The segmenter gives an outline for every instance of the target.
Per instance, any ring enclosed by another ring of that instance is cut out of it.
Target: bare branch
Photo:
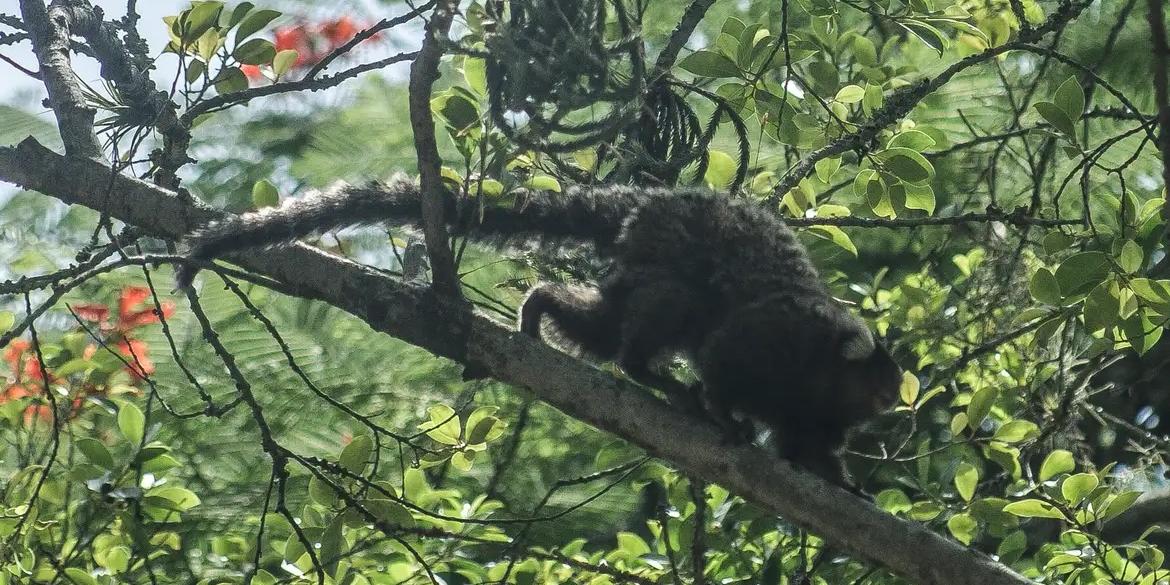
[[[428,24],[422,47],[411,67],[408,102],[420,177],[424,237],[432,269],[432,282],[437,291],[459,299],[461,295],[453,254],[449,245],[444,212],[441,161],[435,136],[435,125],[431,107],[432,87],[439,76],[438,67],[451,23],[454,16],[455,2],[444,0],[435,9]]]
[[[434,6],[435,0],[431,0],[419,6],[400,16],[388,19],[383,19],[368,28],[361,31],[348,41],[332,51],[315,64],[304,74],[304,79],[313,79],[322,71],[327,68],[332,61],[348,52],[362,42],[384,30],[388,30],[413,19]]]
[[[190,125],[198,115],[222,110],[235,105],[246,103],[254,99],[271,95],[300,91],[319,91],[334,87],[365,72],[380,69],[396,63],[415,58],[417,51],[398,54],[376,61],[359,65],[332,75],[316,78],[282,82],[219,95],[193,105],[179,119],[186,125]]]
[[[102,157],[101,147],[93,128],[95,110],[87,105],[76,76],[71,66],[69,54],[70,46],[69,42],[71,21],[68,11],[57,7],[48,10],[43,0],[19,0],[24,22],[39,63],[41,78],[46,88],[50,105],[57,119],[59,132],[68,154],[93,158]]]
[[[694,0],[681,17],[680,22],[673,31],[666,45],[660,53],[655,64],[655,77],[665,73],[673,66],[681,50],[689,39],[709,8],[714,4],[714,0]]]

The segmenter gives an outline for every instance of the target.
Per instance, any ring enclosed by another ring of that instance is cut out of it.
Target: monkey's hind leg
[[[544,317],[549,317],[557,333],[572,347],[602,359],[612,359],[618,352],[620,331],[620,315],[614,306],[614,301],[596,290],[561,284],[549,284],[534,288],[522,305],[519,327],[520,331],[533,337],[541,338],[541,326]]]
[[[631,378],[640,383],[664,392],[670,402],[680,409],[692,414],[705,415],[697,387],[688,386],[663,371],[660,361],[670,357],[672,352],[682,350],[691,351],[697,336],[695,324],[702,309],[699,299],[685,284],[666,279],[635,287],[625,298],[621,329],[621,344],[617,352],[616,362]]]

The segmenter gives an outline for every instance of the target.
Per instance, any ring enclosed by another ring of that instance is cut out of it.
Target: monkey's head
[[[867,419],[893,406],[898,401],[903,371],[894,361],[885,347],[875,340],[867,328],[845,338],[841,345],[841,367],[838,375],[840,405],[857,420]]]

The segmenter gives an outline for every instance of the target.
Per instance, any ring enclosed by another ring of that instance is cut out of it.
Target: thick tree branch
[[[46,87],[49,103],[57,119],[59,132],[68,154],[95,158],[102,157],[102,151],[93,127],[95,110],[87,105],[69,58],[70,44],[69,40],[71,23],[68,11],[54,6],[50,11],[42,0],[20,0],[22,16],[39,63],[41,79]]]
[[[524,387],[561,411],[623,438],[676,465],[684,473],[718,483],[800,527],[810,530],[854,556],[884,566],[913,583],[948,585],[1025,584],[1027,580],[976,551],[969,550],[913,522],[896,518],[754,446],[727,447],[717,428],[679,413],[638,387],[552,349],[487,318],[470,313],[465,304],[425,288],[403,284],[369,268],[302,245],[295,246],[232,258],[243,266],[283,282],[285,292],[328,302],[366,321],[371,327],[442,356],[479,367],[501,381]],[[145,182],[118,174],[110,186],[111,169],[98,161],[57,155],[29,138],[14,148],[0,148],[0,178],[72,203],[98,209],[154,235],[175,239],[220,213]]]
[[[449,244],[442,199],[444,191],[441,174],[441,161],[435,136],[435,125],[431,107],[432,87],[439,76],[438,67],[454,13],[454,4],[449,0],[438,3],[428,23],[422,46],[411,66],[408,103],[420,178],[424,237],[432,269],[432,282],[437,291],[458,298],[461,294],[453,253]]]
[[[118,28],[104,21],[101,9],[92,7],[87,0],[73,2],[62,10],[68,11],[73,33],[84,37],[96,57],[101,64],[103,77],[112,82],[124,101],[131,105],[133,110],[144,119],[145,123],[158,129],[164,140],[162,159],[158,161],[160,168],[155,180],[161,185],[171,188],[178,186],[177,169],[191,160],[186,153],[191,137],[187,125],[182,124],[176,113],[177,107],[165,92],[159,90],[143,65],[138,64],[118,35]]]

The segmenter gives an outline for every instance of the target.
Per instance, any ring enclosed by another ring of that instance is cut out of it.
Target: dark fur
[[[716,419],[730,424],[733,411],[766,425],[776,434],[782,455],[835,483],[847,483],[837,453],[848,429],[895,403],[902,372],[862,322],[832,298],[793,232],[776,216],[752,204],[701,191],[606,187],[594,189],[574,188],[562,193],[530,194],[517,209],[488,207],[473,233],[500,241],[575,239],[594,242],[615,266],[597,290],[554,284],[535,287],[521,309],[520,329],[539,337],[545,317],[565,341],[601,359],[614,360],[631,378],[686,401],[691,391],[664,371],[662,362],[677,353],[690,358],[700,377],[702,399]],[[230,250],[283,243],[318,230],[362,223],[417,221],[420,214],[419,196],[414,184],[400,179],[383,188],[353,188],[214,223],[192,237],[192,257],[208,259]]]

